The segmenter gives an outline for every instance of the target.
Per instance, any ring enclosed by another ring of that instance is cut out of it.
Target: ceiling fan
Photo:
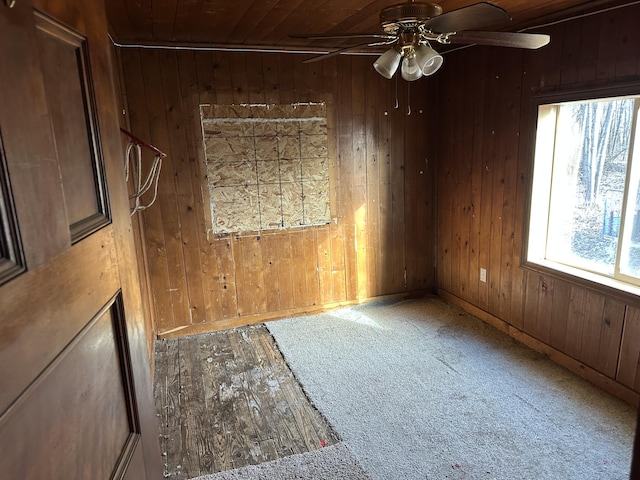
[[[431,47],[430,41],[445,45],[452,44],[472,44],[534,49],[547,45],[550,40],[550,35],[506,32],[475,31],[475,29],[491,26],[510,21],[511,17],[504,9],[486,2],[478,3],[444,13],[438,4],[426,2],[416,2],[412,1],[392,5],[381,10],[380,15],[380,25],[383,33],[363,34],[296,35],[291,37],[315,40],[330,39],[369,38],[369,42],[340,49],[305,60],[304,63],[319,61],[339,54],[364,48],[386,46],[390,47],[372,64],[377,72],[386,78],[391,79],[402,61],[401,74],[405,80],[410,81],[434,74],[442,65],[443,57]]]

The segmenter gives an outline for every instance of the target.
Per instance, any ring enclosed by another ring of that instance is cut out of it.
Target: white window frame
[[[626,234],[624,221],[621,221],[616,257],[615,271],[612,276],[552,260],[546,259],[546,250],[553,167],[554,142],[549,142],[548,138],[555,138],[556,121],[553,117],[557,109],[542,107],[572,102],[612,99],[624,97],[637,97],[634,112],[629,150],[635,154],[635,163],[640,162],[640,90],[640,84],[631,84],[605,87],[594,89],[543,94],[534,97],[531,103],[533,140],[531,144],[531,172],[525,228],[522,262],[524,267],[544,273],[555,275],[591,287],[603,286],[613,293],[640,295],[640,280],[621,273],[619,269],[622,239],[629,235],[632,225],[627,225]],[[621,218],[625,216],[629,187],[632,157],[630,157],[625,177],[624,196]],[[540,235],[544,235],[544,241],[540,241]],[[540,118],[541,114],[550,118]]]

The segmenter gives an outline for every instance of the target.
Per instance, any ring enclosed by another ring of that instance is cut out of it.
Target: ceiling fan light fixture
[[[443,59],[441,55],[433,49],[430,45],[426,44],[427,45],[420,45],[416,50],[415,55],[417,63],[424,76],[430,76],[440,69],[443,63]]]
[[[402,63],[401,72],[402,78],[407,81],[412,81],[417,80],[423,76],[423,73],[416,59],[416,54],[411,54],[405,56]]]
[[[372,64],[378,73],[389,80],[393,77],[402,61],[401,75],[405,80],[412,81],[435,73],[443,66],[443,57],[431,47],[430,42],[436,42],[442,45],[456,44],[483,45],[530,49],[538,49],[549,43],[550,39],[549,35],[518,32],[498,31],[480,31],[481,27],[496,26],[512,19],[504,9],[489,2],[483,1],[443,13],[442,6],[422,0],[403,0],[403,2],[383,8],[380,12],[379,22],[383,33],[346,33],[294,36],[292,38],[323,39],[368,38],[369,42],[337,49],[302,61],[309,63],[333,57],[344,53],[360,51],[364,47],[381,47],[390,48]]]
[[[375,69],[379,74],[388,79],[392,78],[399,66],[402,56],[400,52],[394,48],[391,48],[384,53],[375,61],[373,65]]]

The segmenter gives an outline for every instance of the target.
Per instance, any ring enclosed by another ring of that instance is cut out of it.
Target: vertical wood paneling
[[[306,276],[304,260],[304,252],[305,248],[304,241],[304,232],[301,230],[295,230],[289,235],[291,247],[292,267],[293,299],[293,307],[297,308],[304,307],[307,301],[307,293]]]
[[[248,53],[245,57],[246,64],[245,68],[247,80],[248,98],[249,103],[265,103],[265,93],[262,60],[262,55],[255,53]]]
[[[565,31],[562,40],[562,69],[557,71],[560,73],[561,84],[574,84],[578,82],[579,76],[579,62],[578,55],[580,51],[581,41],[582,25],[578,22],[568,22],[565,26]]]
[[[378,134],[379,138],[378,145],[379,158],[378,173],[378,183],[379,187],[377,198],[379,219],[377,236],[378,240],[378,271],[377,292],[389,291],[391,287],[390,265],[392,261],[392,230],[388,227],[391,217],[390,167],[390,155],[391,115],[393,106],[388,84],[392,82],[380,77],[377,82],[379,103],[378,118]]]
[[[167,260],[160,209],[146,209],[142,214],[144,219],[144,231],[147,244],[147,258],[153,285],[151,289],[153,296],[152,307],[155,307],[154,318],[157,330],[172,328],[173,324],[173,307],[171,302]],[[134,50],[121,50],[121,56],[123,72],[127,72],[124,78],[127,95],[130,129],[142,138],[151,138],[150,124],[146,112],[146,104],[145,89],[139,52]],[[146,115],[138,115],[131,113],[144,111]]]
[[[501,51],[492,56],[491,65],[495,65],[492,77],[490,77],[491,99],[491,107],[490,114],[492,118],[491,143],[491,187],[491,206],[487,278],[488,288],[488,311],[497,315],[500,307],[502,268],[502,232],[504,218],[502,214],[505,191],[505,172],[504,151],[508,137],[512,133],[503,117],[508,106],[510,99],[507,93],[509,86],[507,77],[510,65],[504,58],[505,53]],[[501,101],[494,100],[501,97]],[[513,66],[517,68],[517,64]]]
[[[603,315],[595,319],[599,327],[599,334],[594,336],[594,342],[597,342],[597,360],[595,364],[596,368],[611,378],[615,378],[618,362],[619,354],[619,350],[621,346],[622,330],[624,325],[626,305],[622,302],[607,298],[605,298]]]
[[[631,388],[640,389],[640,342],[636,339],[640,338],[640,308],[627,307],[625,317],[619,364],[616,379],[623,384]]]
[[[200,52],[197,56],[194,52],[186,51],[179,52],[179,57],[193,57],[196,64],[196,76],[195,83],[190,83],[195,89],[196,98],[200,104],[213,104],[217,103],[215,94],[216,92],[214,84],[215,79],[214,68],[214,57],[213,52]],[[183,76],[183,67],[179,65],[179,70]],[[195,134],[195,131],[191,131],[192,135]]]
[[[628,15],[619,19],[618,30],[614,33],[616,36],[616,47],[612,53],[614,54],[616,59],[615,74],[615,78],[624,78],[636,75],[637,71],[638,58],[637,51],[637,43],[634,43],[633,38],[629,32],[635,30],[637,24],[637,20],[634,16]]]
[[[398,86],[402,109],[393,109],[395,82],[382,79],[371,67],[371,58],[342,57],[312,64],[302,64],[303,56],[245,53],[126,50],[122,63],[134,133],[140,132],[169,153],[162,171],[158,203],[144,213],[152,292],[156,301],[159,334],[197,326],[199,332],[224,320],[224,325],[247,323],[245,317],[286,312],[418,289],[434,289],[432,249],[434,241],[433,188],[424,175],[424,163],[430,143],[423,132],[427,129],[427,116],[417,113],[430,101],[420,82],[412,84],[411,115],[407,117],[407,85],[401,80]],[[211,223],[206,173],[202,163],[203,154],[199,104],[204,103],[265,103],[326,102],[329,125],[332,223],[325,226],[216,236],[207,231]]]
[[[540,325],[538,321],[540,317],[539,310],[542,304],[546,305],[547,293],[549,291],[547,279],[541,275],[531,273],[528,277],[526,293],[524,300],[524,318],[522,327],[525,331],[529,332],[537,338],[543,341],[548,341],[549,334],[544,325]]]
[[[293,74],[294,63],[297,59],[299,63],[300,59],[290,55],[278,55],[278,82],[280,93],[280,103],[284,104],[296,102],[295,82]]]
[[[233,248],[233,244],[230,237],[228,237],[214,242],[214,253],[217,264],[218,279],[220,287],[217,292],[220,298],[222,318],[228,318],[236,316],[238,311],[237,288],[235,262]]]
[[[319,300],[319,305],[330,304],[333,300],[332,264],[331,238],[330,227],[326,227],[315,229],[318,255],[318,264]]]
[[[495,119],[492,108],[495,89],[491,90],[494,80],[492,57],[488,51],[486,67],[483,73],[486,78],[485,90],[482,107],[485,112],[481,135],[483,137],[481,157],[481,185],[480,216],[481,220],[479,238],[479,267],[487,269],[486,282],[479,282],[478,303],[484,309],[489,309],[489,288],[492,276],[489,266],[491,247],[491,233],[493,220],[492,215],[492,189],[493,167],[492,151],[495,133]],[[455,229],[454,225],[448,225],[449,229]]]
[[[511,295],[513,284],[513,260],[511,256],[514,249],[514,230],[516,205],[515,205],[518,183],[517,177],[518,169],[517,155],[519,148],[519,129],[513,129],[501,144],[501,161],[504,165],[503,177],[504,189],[502,204],[501,266],[501,271],[498,313],[499,318],[511,318]],[[522,50],[507,50],[505,54],[509,65],[517,65],[521,68],[511,68],[504,72],[507,88],[504,94],[504,107],[500,115],[501,120],[500,131],[508,130],[510,125],[517,125],[520,118],[520,107],[522,79]]]
[[[241,237],[234,237],[233,241],[238,253],[235,259],[236,263],[242,266],[236,269],[237,280],[236,285],[238,296],[238,315],[243,316],[252,315],[266,312],[266,301],[264,287],[264,278],[262,270],[263,261],[262,258],[261,236],[255,235]]]
[[[265,287],[270,285],[274,288],[265,288],[265,305],[266,311],[280,311],[280,303],[278,269],[279,257],[277,245],[277,237],[274,235],[264,235],[261,237],[262,259],[262,268]]]
[[[482,199],[482,185],[483,173],[482,160],[483,144],[486,138],[483,132],[485,121],[484,117],[485,113],[483,107],[485,97],[481,94],[474,94],[470,102],[473,109],[473,123],[472,136],[473,140],[471,144],[472,151],[469,159],[471,163],[471,180],[469,209],[470,213],[469,238],[469,260],[467,298],[477,304],[480,299],[480,268],[486,268],[486,265],[481,263],[480,259],[481,237],[481,229],[484,222],[481,209]],[[483,49],[469,63],[472,72],[483,72],[486,61],[487,50]],[[482,74],[477,77],[476,87],[478,92],[484,92],[487,80],[486,75]],[[474,75],[469,75],[469,83],[474,79]],[[466,91],[472,93],[472,89]]]
[[[449,177],[450,185],[461,193],[452,198],[450,224],[445,227],[449,235],[450,276],[452,293],[459,295],[466,287],[466,283],[461,275],[460,267],[462,262],[461,242],[464,235],[464,228],[451,230],[450,225],[458,225],[462,227],[464,214],[463,206],[466,202],[466,193],[463,183],[464,173],[466,165],[463,147],[464,123],[467,117],[454,113],[463,110],[466,98],[466,94],[454,94],[451,103],[451,109],[453,113],[452,133],[450,137],[455,157],[459,160],[457,165],[449,170]],[[466,72],[469,66],[461,66],[466,78]]]
[[[439,287],[486,311],[529,335],[628,387],[638,390],[638,345],[640,341],[637,314],[638,301],[615,298],[602,291],[522,268],[523,232],[532,161],[531,98],[539,89],[571,88],[633,80],[638,81],[640,33],[631,20],[640,14],[640,7],[633,6],[555,25],[544,29],[553,36],[551,45],[536,51],[514,51],[475,47],[447,56],[447,63],[437,77],[442,101],[441,121],[433,136],[440,144],[437,208],[437,283]],[[474,283],[480,267],[488,268],[488,283]],[[461,215],[468,201],[472,215]],[[456,130],[472,130],[471,138]],[[474,120],[471,124],[460,119],[470,115]]]
[[[367,245],[380,245],[380,211],[379,207],[380,199],[380,168],[381,152],[378,133],[380,109],[378,94],[378,80],[380,76],[368,70],[365,82],[365,96],[366,100],[364,117],[365,123],[366,175],[366,201],[367,225],[365,231]],[[381,264],[379,256],[369,250],[365,259],[367,272],[366,296],[371,297],[380,295],[382,291],[380,287]]]
[[[293,58],[293,76],[295,88],[295,101],[299,102],[308,101],[310,100],[309,91],[309,65],[302,62],[298,59]]]
[[[353,292],[354,298],[366,298],[368,294],[368,285],[369,279],[367,275],[368,266],[367,257],[369,252],[366,233],[368,229],[368,217],[366,189],[367,185],[366,176],[367,172],[366,155],[366,127],[365,116],[366,94],[364,70],[366,67],[361,58],[349,59],[351,64],[351,114],[352,122],[351,145],[352,151],[349,160],[353,162],[352,186],[350,190],[351,196],[351,205],[349,211],[349,217],[353,226],[354,241],[356,250],[355,261],[355,266],[357,273],[355,277],[357,281]]]
[[[568,325],[568,315],[570,292],[570,285],[566,282],[559,280],[554,280],[554,289],[552,313],[550,322],[551,324],[550,345],[563,352],[565,348],[565,342]]]
[[[186,281],[185,259],[183,253],[177,198],[175,184],[175,162],[164,162],[164,175],[160,176],[158,184],[158,196],[156,206],[161,216],[165,251],[168,259],[167,264],[169,283],[169,290],[165,292],[158,292],[158,295],[170,295],[173,307],[173,315],[165,317],[172,323],[162,328],[175,328],[182,322],[191,323],[191,317],[188,301],[188,293]],[[162,69],[160,62],[160,52],[150,52],[150,55],[141,56],[142,73],[145,84],[145,92],[147,107],[149,111],[150,141],[164,151],[169,151],[171,147],[169,136],[168,119],[166,115]]]
[[[319,275],[318,259],[322,255],[318,248],[316,235],[317,229],[310,229],[304,228],[302,237],[304,252],[304,266],[303,270],[305,275],[306,294],[305,305],[315,306],[320,304]]]
[[[149,364],[154,366],[155,345],[156,331],[155,312],[150,284],[150,276],[147,255],[147,248],[143,221],[140,215],[136,215],[132,220],[133,237],[135,242],[136,260],[139,276],[141,280],[140,284],[142,299],[142,305],[145,324],[145,329],[147,337],[147,348],[149,355]],[[119,115],[120,127],[130,130],[127,108],[127,103],[124,80],[121,67],[122,63],[120,59],[118,50],[112,46],[111,51],[113,58],[118,60],[113,62],[115,86],[118,103],[118,107],[117,111]],[[129,194],[134,189],[132,180],[129,184]],[[153,380],[153,369],[152,371],[152,382]]]
[[[188,118],[183,105],[183,100],[180,87],[181,83],[189,85],[189,80],[193,81],[193,71],[183,67],[183,78],[179,78],[176,52],[168,50],[162,52],[160,57],[164,97],[168,130],[168,137],[171,151],[180,153],[173,155],[171,164],[175,167],[173,175],[176,199],[182,255],[184,259],[185,276],[187,284],[187,300],[190,313],[191,323],[201,323],[206,321],[206,310],[204,296],[202,272],[198,230],[199,224],[194,207],[195,201],[192,182],[192,178],[197,177],[197,172],[192,171],[194,157],[189,155],[187,140],[194,140],[186,134],[190,129],[185,129],[185,118]],[[186,126],[192,125],[192,121],[187,121]],[[189,105],[191,111],[195,105]]]
[[[278,56],[274,55],[264,55],[262,58],[262,64],[263,72],[262,76],[263,80],[264,100],[266,104],[277,104],[281,102],[280,97],[280,89],[278,71]]]
[[[457,216],[460,228],[455,237],[454,249],[452,257],[453,261],[454,275],[459,276],[460,280],[458,288],[458,296],[464,296],[468,294],[470,281],[476,278],[474,272],[470,271],[470,257],[469,246],[470,242],[469,219],[471,214],[470,201],[470,191],[472,168],[471,159],[472,151],[464,151],[464,146],[473,143],[473,114],[462,116],[457,119],[456,138],[456,156],[461,158],[462,163],[456,172],[456,185],[461,194],[456,201],[454,214]],[[459,112],[461,105],[471,103],[473,88],[473,76],[466,74],[464,94],[459,96],[454,110]],[[464,68],[467,73],[474,65],[468,63]]]
[[[340,86],[337,97],[337,116],[341,121],[336,128],[337,150],[337,168],[340,173],[340,180],[337,186],[338,219],[343,225],[342,239],[344,243],[345,295],[346,301],[355,298],[357,289],[357,270],[356,255],[346,253],[355,248],[355,233],[354,214],[355,210],[353,197],[355,184],[355,162],[352,156],[354,147],[352,132],[354,125],[354,120],[352,114],[352,98],[353,82],[351,78],[352,74],[352,62],[350,57],[338,57],[337,62],[340,77],[338,81]]]
[[[580,31],[580,48],[577,50],[578,60],[575,64],[577,72],[577,82],[584,82],[592,81],[596,79],[596,71],[598,59],[599,43],[600,37],[592,33],[601,31],[602,16],[593,16],[585,19],[582,23]]]
[[[216,103],[223,105],[233,103],[233,85],[231,75],[230,56],[222,52],[214,52],[214,71],[213,88],[215,89]],[[199,51],[196,56],[199,56]]]
[[[399,292],[405,290],[406,286],[405,279],[405,270],[407,259],[406,252],[404,248],[405,236],[405,205],[404,201],[405,181],[405,171],[406,163],[404,142],[398,140],[404,139],[404,119],[409,107],[407,96],[409,86],[396,75],[392,81],[397,83],[397,91],[400,107],[392,111],[390,139],[390,195],[391,205],[390,212],[391,218],[387,220],[387,228],[390,227],[392,240],[391,247],[391,261],[388,265],[387,274],[391,276],[391,286],[392,292]],[[415,110],[415,104],[411,107]]]
[[[294,290],[293,267],[292,257],[291,236],[287,235],[277,236],[277,239],[279,252],[278,273],[279,284],[278,282],[280,305],[280,310],[292,309],[295,305]]]
[[[433,154],[435,147],[428,137],[427,132],[435,130],[438,119],[429,113],[434,111],[434,103],[429,100],[437,97],[436,82],[431,79],[425,81],[423,86],[416,89],[416,102],[418,114],[426,119],[426,127],[416,121],[416,194],[416,210],[414,216],[415,226],[414,236],[415,234],[414,250],[410,255],[411,261],[414,265],[414,283],[409,288],[421,289],[426,288],[430,285],[435,263],[435,236],[430,233],[434,225],[435,212],[433,208],[434,200],[431,193],[434,188],[434,175],[436,171]]]
[[[437,229],[437,263],[438,267],[437,276],[437,283],[439,287],[448,291],[452,290],[451,281],[451,258],[450,253],[451,247],[450,236],[452,223],[447,219],[447,215],[452,215],[452,195],[441,195],[440,192],[446,192],[455,190],[451,183],[451,165],[447,162],[438,161],[438,191],[437,200],[438,206]],[[454,109],[452,103],[452,91],[448,89],[442,89],[441,98],[441,103],[443,126],[440,130],[440,152],[443,156],[452,148],[454,131],[453,124]]]
[[[610,81],[615,79],[616,63],[616,53],[611,53],[616,51],[621,39],[621,32],[618,25],[626,13],[621,14],[608,16],[600,16],[599,35],[597,46],[597,50],[593,50],[593,55],[597,51],[597,56],[596,79],[602,81]],[[635,37],[638,38],[636,33]]]
[[[569,355],[575,358],[580,357],[580,352],[585,319],[587,318],[587,313],[585,305],[586,299],[586,292],[583,288],[576,286],[571,286],[569,296],[569,308],[568,313],[566,334],[564,342],[565,347],[564,351]]]
[[[213,254],[214,247],[201,232],[205,232],[210,218],[210,211],[208,207],[208,193],[200,187],[206,175],[205,167],[198,161],[204,154],[199,132],[200,126],[199,104],[215,103],[215,91],[213,87],[213,57],[210,51],[196,57],[193,52],[179,51],[177,60],[183,106],[182,117],[185,121],[181,126],[185,134],[193,202],[186,206],[191,222],[195,221],[194,228],[191,232],[191,243],[185,246],[185,252],[193,257],[188,274],[190,287],[196,290],[195,299],[199,294],[198,289],[202,288],[206,312],[196,315],[198,322],[202,322],[209,318],[220,318],[221,314],[220,296],[218,295],[219,281],[217,263]],[[199,257],[192,251],[194,247],[198,247]],[[194,259],[199,261],[200,266],[192,263]],[[199,84],[203,85],[202,89],[197,88]],[[199,280],[203,286],[198,285]]]

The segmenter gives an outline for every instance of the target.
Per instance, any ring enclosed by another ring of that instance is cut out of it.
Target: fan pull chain
[[[399,109],[398,89],[398,77],[397,74],[394,78],[395,86],[395,109]]]
[[[411,83],[408,82],[407,85],[407,105],[408,109],[407,112],[407,116],[410,116],[411,114],[411,108],[410,91],[410,87]]]

